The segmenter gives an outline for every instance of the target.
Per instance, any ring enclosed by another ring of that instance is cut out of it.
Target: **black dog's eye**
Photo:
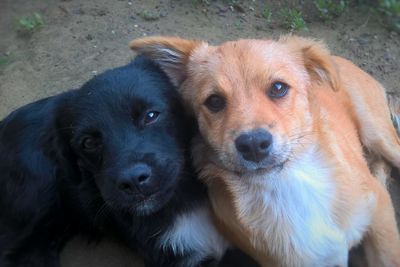
[[[286,84],[282,82],[276,82],[272,84],[272,85],[268,91],[268,95],[272,98],[280,98],[286,95],[289,89],[289,86]]]
[[[148,111],[145,115],[143,121],[145,125],[153,123],[157,120],[160,114],[160,112],[156,111]]]
[[[223,97],[219,95],[214,94],[210,96],[209,96],[204,103],[205,106],[211,111],[216,113],[224,109],[226,105],[226,101]]]
[[[100,146],[100,142],[97,138],[89,137],[85,137],[82,141],[82,143],[81,143],[84,150],[88,152],[91,152],[95,150]]]

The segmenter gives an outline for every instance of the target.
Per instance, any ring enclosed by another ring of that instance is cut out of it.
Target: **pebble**
[[[237,11],[241,13],[245,13],[246,12],[243,6],[242,6],[238,3],[234,3],[233,6],[233,8]]]
[[[168,14],[168,12],[164,10],[162,10],[159,12],[159,16],[162,17],[166,17]]]
[[[89,33],[86,37],[86,39],[90,41],[93,40],[93,36],[90,34]]]

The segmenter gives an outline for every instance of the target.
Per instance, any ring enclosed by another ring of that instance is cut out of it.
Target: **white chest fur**
[[[236,195],[239,199],[239,217],[254,235],[253,239],[259,248],[264,247],[277,257],[282,266],[347,266],[348,243],[346,231],[340,229],[335,223],[332,212],[336,191],[336,187],[331,175],[329,167],[325,165],[321,156],[314,149],[300,157],[302,158],[290,163],[284,170],[261,177],[240,177],[252,181],[250,186],[237,179],[235,188],[240,188]]]
[[[192,258],[194,264],[200,260],[204,260],[205,257],[212,257],[220,260],[230,244],[217,232],[217,230],[213,224],[209,208],[206,202],[200,206],[189,212],[184,213],[177,217],[174,223],[168,231],[163,236],[160,241],[160,246],[164,248],[172,248],[175,254],[181,255],[190,252],[195,252]]]

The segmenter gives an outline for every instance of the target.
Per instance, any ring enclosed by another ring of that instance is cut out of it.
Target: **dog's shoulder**
[[[1,175],[0,184],[9,188],[16,190],[20,189],[22,190],[19,194],[32,192],[39,187],[51,186],[44,181],[54,176],[55,170],[54,166],[46,152],[46,148],[53,141],[52,136],[56,131],[54,128],[54,123],[56,111],[65,98],[67,94],[62,94],[40,100],[24,106],[16,110],[1,121],[0,126],[0,171]],[[12,190],[8,190],[2,196],[16,194]],[[25,199],[29,199],[28,195]]]

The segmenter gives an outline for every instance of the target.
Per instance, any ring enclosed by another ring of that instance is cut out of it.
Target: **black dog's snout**
[[[129,194],[133,194],[134,192],[139,191],[142,193],[146,194],[151,180],[152,173],[151,169],[147,164],[143,163],[139,163],[134,165],[124,172],[118,180],[117,185],[118,189],[124,192]]]
[[[257,129],[250,132],[242,134],[238,137],[237,137],[235,141],[235,145],[237,150],[242,156],[246,160],[251,161],[257,163],[263,160],[268,155],[273,139],[272,135],[268,131],[261,129]]]

